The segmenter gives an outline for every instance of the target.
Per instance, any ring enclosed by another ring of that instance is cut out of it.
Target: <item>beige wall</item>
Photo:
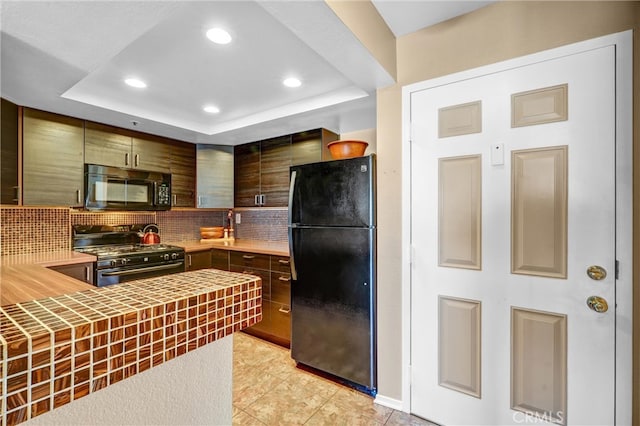
[[[402,401],[402,361],[401,263],[400,218],[402,181],[401,176],[401,87],[408,84],[600,36],[634,28],[634,110],[640,112],[640,2],[519,2],[500,2],[466,15],[397,39],[397,62],[398,84],[378,91],[377,96],[378,209],[378,394]],[[636,309],[635,320],[635,383],[640,384],[640,291],[636,291],[634,296]],[[635,185],[634,228],[635,260],[640,254],[640,185]],[[635,176],[633,182],[640,182],[640,156],[639,113],[634,115]],[[634,400],[634,424],[640,425],[640,389],[636,386]],[[637,259],[634,263],[634,288],[638,290],[638,264]]]

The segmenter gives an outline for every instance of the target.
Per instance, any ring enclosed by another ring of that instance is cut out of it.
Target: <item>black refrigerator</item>
[[[361,157],[295,166],[290,167],[289,222],[288,227],[292,273],[291,296],[291,356],[296,362],[330,374],[365,392],[376,395],[376,232],[375,155]]]

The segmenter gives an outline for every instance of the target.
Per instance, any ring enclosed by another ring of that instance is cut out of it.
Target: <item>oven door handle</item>
[[[168,269],[172,269],[180,265],[184,265],[184,262],[174,262],[176,263],[165,264],[156,266],[141,268],[137,268],[128,270],[109,272],[103,273],[102,276],[121,276],[132,275],[147,272],[159,271]]]

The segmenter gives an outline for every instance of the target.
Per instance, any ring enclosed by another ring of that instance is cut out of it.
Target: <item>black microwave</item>
[[[85,164],[85,209],[93,210],[169,210],[171,206],[171,174],[150,171],[134,170],[90,164]]]

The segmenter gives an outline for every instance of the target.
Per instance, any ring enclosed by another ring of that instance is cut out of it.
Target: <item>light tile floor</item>
[[[372,425],[432,425],[420,418],[373,403],[373,398],[349,388],[296,368],[295,363],[290,357],[289,350],[243,333],[235,333],[234,338],[233,383],[233,425]]]

